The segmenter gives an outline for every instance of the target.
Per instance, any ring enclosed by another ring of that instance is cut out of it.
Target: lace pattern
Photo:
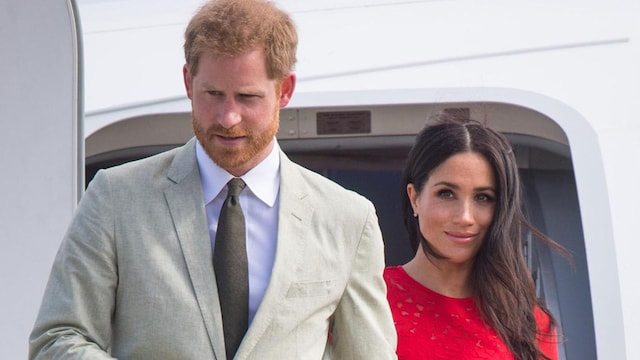
[[[472,298],[450,298],[434,292],[418,283],[407,274],[401,266],[386,268],[384,275],[388,289],[388,297],[398,334],[398,360],[482,359],[509,360],[515,359],[492,328],[483,322]]]

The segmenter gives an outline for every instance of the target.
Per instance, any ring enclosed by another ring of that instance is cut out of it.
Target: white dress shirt
[[[269,282],[275,257],[277,238],[279,201],[278,196],[280,182],[279,171],[280,162],[279,155],[279,146],[275,138],[273,149],[267,157],[255,167],[241,177],[247,185],[240,195],[240,204],[245,217],[249,284],[249,322],[250,324],[261,302]],[[212,249],[215,249],[215,239],[220,211],[227,194],[226,184],[233,176],[213,162],[198,141],[196,145],[196,157],[199,168],[208,223]]]

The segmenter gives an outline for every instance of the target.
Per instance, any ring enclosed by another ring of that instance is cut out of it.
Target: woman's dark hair
[[[476,121],[442,117],[427,125],[419,134],[409,154],[402,176],[402,204],[404,221],[412,247],[416,252],[420,244],[428,258],[445,258],[433,249],[422,235],[406,191],[408,183],[413,185],[419,195],[433,170],[453,155],[465,152],[474,152],[483,156],[490,163],[496,182],[496,203],[493,221],[475,258],[471,274],[474,298],[485,321],[492,326],[516,358],[522,360],[537,360],[545,357],[537,345],[537,327],[534,311],[536,305],[550,317],[551,324],[556,325],[553,316],[543,303],[536,296],[535,285],[523,253],[523,230],[528,229],[538,239],[567,256],[568,252],[562,247],[530,225],[522,212],[521,188],[517,164],[511,145],[503,135]]]

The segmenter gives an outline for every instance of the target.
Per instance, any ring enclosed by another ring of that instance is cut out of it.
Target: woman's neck
[[[454,298],[465,298],[473,296],[473,289],[470,278],[470,274],[473,262],[461,264],[453,263],[445,259],[438,259],[431,256],[427,257],[422,248],[419,248],[414,258],[403,266],[408,275],[424,286],[442,295]]]

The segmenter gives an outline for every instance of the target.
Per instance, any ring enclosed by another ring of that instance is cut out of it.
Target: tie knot
[[[240,178],[233,178],[227,183],[228,189],[228,196],[234,197],[237,198],[240,193],[246,185],[244,181]]]

